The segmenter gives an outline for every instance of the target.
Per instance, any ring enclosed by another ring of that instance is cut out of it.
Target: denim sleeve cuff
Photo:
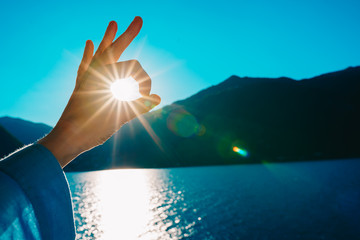
[[[75,231],[71,197],[69,187],[64,172],[56,159],[49,150],[39,144],[32,144],[21,149],[15,152],[0,162],[0,170],[5,173],[16,181],[22,189],[30,201],[34,209],[35,215],[38,221],[42,239],[75,239]]]

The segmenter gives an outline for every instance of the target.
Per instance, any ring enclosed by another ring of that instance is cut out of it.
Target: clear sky
[[[109,21],[114,20],[118,22],[119,30],[123,32],[135,15],[142,16],[144,23],[143,28],[136,40],[125,52],[122,60],[138,58],[153,80],[153,92],[159,94],[163,100],[162,106],[187,97],[202,89],[221,82],[231,75],[258,77],[273,77],[286,76],[298,79],[306,78],[323,73],[360,65],[360,0],[342,0],[322,1],[312,0],[292,1],[284,0],[270,1],[266,0],[210,1],[145,1],[141,0],[131,1],[109,0],[67,1],[13,1],[0,2],[1,50],[0,67],[1,77],[0,116],[6,115],[54,125],[61,114],[74,86],[77,69],[86,39],[92,39],[95,44],[99,43]]]

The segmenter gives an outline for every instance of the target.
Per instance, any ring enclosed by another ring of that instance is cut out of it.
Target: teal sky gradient
[[[98,45],[109,21],[114,20],[118,22],[120,32],[124,31],[135,15],[141,16],[144,21],[142,30],[134,42],[126,51],[121,60],[138,58],[153,80],[153,92],[158,94],[163,98],[162,106],[187,97],[202,89],[218,83],[233,75],[257,77],[273,77],[286,76],[298,79],[306,78],[323,73],[360,65],[360,13],[360,2],[355,0],[314,1],[284,1],[249,0],[243,1],[123,1],[38,1],[1,1],[0,6],[1,35],[0,40],[1,52],[0,65],[1,75],[0,116],[6,115],[54,125],[61,114],[74,86],[77,69],[86,40],[91,38]]]

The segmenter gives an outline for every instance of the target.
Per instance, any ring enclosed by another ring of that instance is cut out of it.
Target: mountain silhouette
[[[12,135],[4,128],[0,125],[0,159],[5,156],[9,154],[19,148],[23,146],[23,144]]]
[[[330,73],[299,81],[284,77],[278,78],[255,78],[232,76],[220,84],[206,89],[188,98],[147,114],[143,118],[134,120],[124,126],[106,143],[80,156],[65,168],[70,171],[104,169],[122,167],[142,167],[149,168],[212,165],[310,160],[350,158],[360,157],[359,139],[360,131],[360,67],[351,67],[344,70]]]
[[[44,136],[51,131],[52,127],[42,123],[36,123],[18,118],[6,117],[1,117],[0,120],[0,125],[1,125],[9,132],[24,144],[29,144],[34,142],[40,138]]]

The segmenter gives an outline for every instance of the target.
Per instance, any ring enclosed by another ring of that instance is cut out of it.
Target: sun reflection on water
[[[131,169],[113,170],[99,171],[84,173],[67,173],[72,193],[77,231],[77,239],[81,239],[85,240],[92,239],[124,239],[128,240],[135,239],[143,240],[162,239],[180,239],[184,237],[191,237],[194,233],[194,227],[202,221],[202,215],[197,214],[197,209],[189,205],[185,198],[186,193],[181,184],[174,185],[171,171],[166,170],[146,169]],[[175,181],[182,181],[178,179]]]
[[[99,206],[99,210],[101,213],[101,222],[99,228],[101,228],[103,233],[102,239],[138,239],[140,233],[144,230],[151,217],[149,210],[150,199],[148,183],[146,174],[142,171],[130,170],[121,170],[121,174],[116,170],[111,171],[106,171],[106,174],[97,174],[97,188],[95,189],[95,193],[101,200]]]
[[[331,239],[335,236],[344,236],[344,223],[355,223],[351,225],[346,225],[349,234],[347,239],[355,239],[359,234],[357,223],[359,219],[359,176],[360,162],[353,160],[332,161],[249,165],[219,167],[207,167],[167,169],[110,170],[81,173],[66,173],[73,197],[77,239],[86,240],[104,239],[108,240],[129,239],[150,240],[205,239],[296,239]],[[279,226],[287,226],[279,231]]]

